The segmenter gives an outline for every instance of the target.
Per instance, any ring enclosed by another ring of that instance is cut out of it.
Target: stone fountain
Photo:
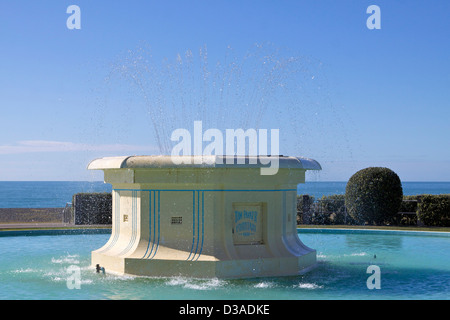
[[[92,266],[99,265],[109,272],[134,275],[159,277],[182,276],[200,278],[239,278],[296,275],[306,271],[316,264],[316,251],[304,245],[298,237],[296,226],[296,208],[297,184],[305,182],[305,171],[310,170],[321,170],[319,163],[314,160],[305,158],[280,156],[278,172],[273,175],[261,175],[259,170],[265,166],[264,157],[234,157],[237,161],[232,165],[221,156],[192,156],[192,162],[174,161],[172,156],[128,156],[96,159],[89,164],[88,170],[104,170],[104,182],[112,184],[113,192],[112,234],[108,242],[101,248],[92,252]]]

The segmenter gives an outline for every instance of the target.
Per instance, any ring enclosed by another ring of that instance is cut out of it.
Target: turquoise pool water
[[[213,279],[205,280],[181,278],[148,278],[97,273],[90,266],[90,252],[102,246],[109,238],[109,234],[56,235],[0,237],[0,299],[186,299],[268,300],[329,299],[450,299],[450,238],[448,234],[377,232],[322,230],[300,230],[300,238],[307,245],[317,250],[318,264],[315,269],[303,275],[288,277],[261,278],[241,280],[225,280]],[[370,275],[366,269],[373,264],[380,268],[380,289],[368,289],[367,280]],[[74,285],[74,277],[79,280],[79,290]]]

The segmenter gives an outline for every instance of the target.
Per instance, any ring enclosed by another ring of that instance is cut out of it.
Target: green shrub
[[[324,196],[317,200],[312,196],[302,196],[298,196],[297,202],[298,224],[330,225],[353,224],[354,222],[352,218],[346,213],[345,202],[345,195],[334,195]]]
[[[402,202],[403,192],[401,182],[397,174],[388,168],[376,167],[370,167],[356,172],[349,180],[346,187],[345,202],[348,214],[359,223],[377,224],[378,225],[392,222],[399,210]]]
[[[297,195],[297,212],[299,213],[303,213],[305,209],[309,208],[314,202],[314,196],[304,195]]]
[[[314,225],[328,225],[332,224],[332,220],[330,218],[331,213],[326,210],[326,203],[325,205],[321,198],[314,204],[313,209],[311,216],[311,220],[310,223]]]
[[[427,226],[433,226],[450,227],[450,195],[424,195],[420,196],[420,201],[418,204],[418,217],[423,224]]]
[[[320,200],[320,210],[323,214],[327,216],[326,221],[330,224],[335,225],[352,224],[354,219],[347,214],[345,204],[345,195],[330,195],[328,196],[323,196]]]
[[[310,224],[311,222],[310,216],[312,208],[313,205],[315,200],[314,196],[304,195],[300,195],[298,196],[297,197],[297,224]]]

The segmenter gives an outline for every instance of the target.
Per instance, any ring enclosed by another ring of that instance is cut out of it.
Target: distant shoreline
[[[62,223],[62,216],[64,208],[0,208],[0,224],[17,223]]]
[[[111,228],[111,225],[75,225],[72,223],[65,223],[62,221],[64,208],[0,208],[0,231],[17,230],[29,230],[64,229],[107,229]]]

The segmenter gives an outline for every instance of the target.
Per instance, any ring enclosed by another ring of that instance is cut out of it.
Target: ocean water
[[[16,182],[6,181],[0,181],[0,208],[43,208],[64,207],[66,203],[72,201],[72,197],[75,193],[84,192],[111,192],[112,186],[99,181],[54,181],[50,182],[44,181]],[[308,194],[320,199],[323,195],[344,194],[347,182],[318,182],[307,182],[298,186],[298,194]],[[403,192],[405,195],[428,194],[450,194],[450,182],[403,182]]]
[[[72,202],[72,196],[77,193],[84,192],[111,192],[112,188],[110,184],[106,184],[98,181],[93,182],[83,181],[31,181],[27,182],[21,181],[0,181],[0,208],[52,208],[65,207],[67,202]]]

